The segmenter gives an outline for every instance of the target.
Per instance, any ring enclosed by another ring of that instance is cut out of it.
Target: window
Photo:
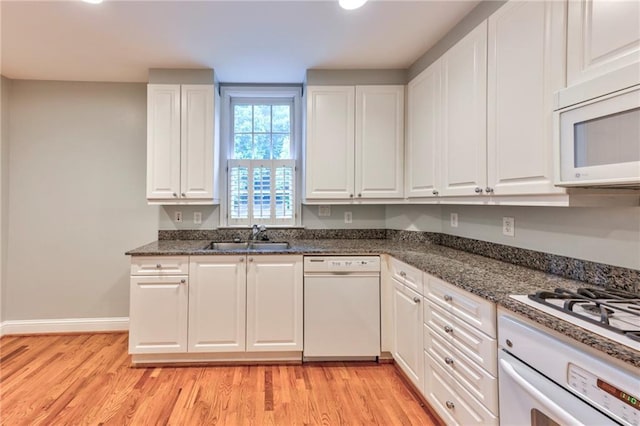
[[[299,223],[298,205],[296,197],[296,155],[298,145],[300,89],[285,88],[281,91],[271,88],[264,90],[249,87],[237,88],[223,88],[224,102],[222,119],[227,131],[222,131],[226,138],[223,143],[227,150],[226,158],[227,182],[225,219],[228,226],[242,226],[256,223],[272,225],[291,226]]]

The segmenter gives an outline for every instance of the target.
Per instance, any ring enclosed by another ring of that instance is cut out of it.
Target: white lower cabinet
[[[302,256],[287,255],[277,256],[213,255],[172,258],[174,264],[188,264],[188,275],[172,276],[163,275],[163,265],[167,263],[163,258],[133,258],[130,294],[130,319],[129,350],[130,354],[227,353],[240,354],[244,352],[302,352],[303,286]],[[157,268],[140,268],[138,264],[161,265]],[[188,356],[178,360],[190,361]]]
[[[168,353],[187,352],[188,300],[188,276],[169,276],[157,275],[155,276],[132,276],[130,288],[129,348],[129,352],[133,354]]]
[[[247,326],[246,347],[247,351],[302,351],[303,347],[303,270],[302,258],[298,256],[264,256],[248,257],[247,267],[247,298],[246,310]]]
[[[474,425],[498,425],[497,343],[495,338],[496,334],[495,305],[430,275],[424,273],[424,305],[423,348],[424,384],[423,393],[434,409],[447,424]]]
[[[393,321],[394,325],[393,354],[395,361],[415,385],[418,389],[422,389],[423,385],[422,345],[422,329],[423,319],[422,296],[395,279],[392,278],[393,286]]]
[[[189,273],[190,280],[189,297],[189,352],[241,352],[245,350],[245,334],[246,321],[245,310],[246,288],[246,268],[245,256],[201,256],[191,258]]]
[[[435,410],[447,425],[499,425],[498,417],[490,411],[470,394],[465,387],[460,384],[446,371],[425,351],[424,355],[425,375],[425,396]]]

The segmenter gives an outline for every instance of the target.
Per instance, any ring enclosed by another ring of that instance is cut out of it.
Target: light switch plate
[[[352,223],[352,212],[350,211],[348,211],[344,213],[344,222],[345,224],[349,224]]]
[[[450,226],[453,228],[457,228],[458,226],[458,214],[456,213],[451,213],[450,216]]]
[[[202,222],[202,213],[200,212],[194,212],[194,214],[193,218],[194,224],[201,224]]]

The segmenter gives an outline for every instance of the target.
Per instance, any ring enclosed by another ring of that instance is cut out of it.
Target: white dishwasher
[[[305,256],[304,261],[304,340],[303,357],[304,361],[329,360],[375,360],[380,354],[380,258],[376,256]]]

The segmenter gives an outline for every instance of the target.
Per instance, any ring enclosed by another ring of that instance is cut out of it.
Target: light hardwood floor
[[[351,364],[337,363],[272,366],[226,366],[151,368],[131,368],[127,348],[127,333],[44,336],[5,336],[0,341],[0,425],[111,424],[153,425],[157,424],[198,425],[218,424],[227,425],[433,425],[434,421],[405,384],[392,364],[359,363]]]

